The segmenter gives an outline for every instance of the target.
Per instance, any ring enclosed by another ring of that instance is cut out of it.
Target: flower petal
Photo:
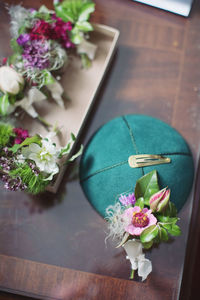
[[[141,278],[142,276],[142,280],[143,282],[152,271],[152,265],[151,261],[145,258],[144,255],[140,255],[138,258],[138,274]]]
[[[126,252],[129,259],[132,260],[133,260],[138,257],[138,256],[142,254],[142,243],[138,240],[134,239],[132,240],[128,240],[123,246]]]

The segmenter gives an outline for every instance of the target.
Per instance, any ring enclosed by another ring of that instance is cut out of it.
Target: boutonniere
[[[77,153],[70,157],[69,155],[76,138],[72,133],[70,139],[65,147],[58,147],[53,141],[53,137],[57,134],[56,130],[52,132],[48,133],[46,137],[37,134],[30,137],[28,131],[21,128],[13,128],[10,124],[0,123],[0,173],[6,189],[13,191],[24,190],[29,193],[36,194],[43,192],[47,186],[54,180],[54,176],[59,172],[59,161],[62,157],[67,164],[77,158],[82,153],[83,145]]]
[[[166,187],[161,190],[158,183],[158,175],[156,169],[140,178],[136,183],[134,191],[124,193],[119,196],[116,203],[107,207],[106,211],[109,231],[107,238],[111,237],[117,241],[118,243],[117,247],[123,247],[123,248],[127,254],[126,258],[130,260],[131,266],[131,274],[130,278],[134,279],[134,272],[138,269],[138,275],[141,277],[143,282],[152,271],[152,264],[150,260],[146,258],[143,252],[151,248],[154,244],[158,244],[162,242],[167,242],[170,236],[179,236],[181,233],[180,227],[176,224],[178,220],[176,207],[170,200],[170,188]]]

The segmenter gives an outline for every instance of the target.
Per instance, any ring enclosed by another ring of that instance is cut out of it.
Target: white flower
[[[52,142],[47,139],[43,139],[41,140],[42,146],[37,145],[39,144],[33,143],[29,145],[30,146],[22,148],[22,153],[24,157],[33,160],[38,168],[40,169],[40,171],[44,172],[51,175],[45,180],[51,180],[55,174],[59,172],[59,168],[57,164],[57,159],[58,157],[56,147]]]
[[[145,258],[145,256],[142,251],[142,244],[139,240],[133,239],[132,240],[128,240],[123,246],[126,252],[127,252],[127,256],[126,258],[130,260],[132,268],[132,270],[137,270],[138,268],[138,275],[142,277],[142,280],[143,282],[152,271],[152,265],[151,261]]]
[[[44,181],[53,179],[53,176],[59,172],[59,167],[57,163],[57,160],[67,154],[69,154],[72,148],[75,138],[73,134],[71,134],[71,138],[65,147],[59,147],[57,150],[56,145],[56,144],[51,141],[51,137],[52,138],[56,135],[56,131],[52,132],[49,132],[45,139],[41,137],[41,146],[35,143],[31,143],[28,147],[23,147],[21,151],[23,156],[27,159],[33,160],[40,171],[45,173],[49,175],[48,178],[45,178]],[[80,150],[70,158],[69,157],[68,161],[72,161],[78,156],[82,153],[83,147],[81,146]]]
[[[64,90],[60,83],[56,80],[54,78],[54,82],[46,85],[49,90],[51,93],[52,97],[60,107],[64,108],[64,103],[62,97],[62,93],[63,95]]]
[[[22,154],[18,154],[20,155],[17,155],[17,157],[15,161],[17,163],[21,163],[21,164],[25,162],[25,158]]]
[[[15,105],[16,107],[19,106],[23,108],[30,116],[34,118],[38,117],[38,114],[32,104],[35,102],[39,102],[45,100],[46,98],[46,96],[36,88],[34,87],[28,91],[27,97],[26,95],[22,100],[18,101],[16,101]]]
[[[92,43],[88,42],[87,40],[83,38],[82,42],[77,46],[77,53],[80,54],[88,54],[86,55],[90,58],[89,59],[93,60],[94,59],[97,48],[97,46]]]
[[[24,79],[22,75],[18,73],[12,68],[8,66],[3,66],[1,67],[0,68],[0,89],[2,92],[11,94],[15,95],[19,93],[21,89],[21,88],[24,84]]]

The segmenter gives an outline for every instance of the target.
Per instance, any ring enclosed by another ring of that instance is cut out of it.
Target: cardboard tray
[[[45,100],[35,106],[39,114],[48,122],[53,125],[57,124],[61,128],[61,132],[55,141],[58,146],[64,146],[70,138],[70,132],[74,133],[78,141],[78,137],[88,114],[92,103],[102,82],[110,61],[114,52],[119,35],[119,30],[103,25],[93,24],[94,30],[90,35],[90,41],[98,46],[96,55],[91,67],[88,69],[81,68],[81,61],[79,57],[70,57],[70,62],[62,76],[61,83],[65,91],[65,93],[70,100],[65,102],[65,109],[60,108],[52,99]],[[38,133],[45,137],[48,133],[42,125],[38,121],[34,120],[27,116],[23,120],[23,127],[29,130],[31,135]],[[60,165],[60,171],[54,183],[46,188],[51,192],[56,193],[63,176],[66,169],[62,159],[59,163]]]

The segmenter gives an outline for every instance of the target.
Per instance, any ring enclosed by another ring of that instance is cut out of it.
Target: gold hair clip
[[[129,166],[132,168],[138,168],[142,167],[155,165],[162,164],[170,163],[171,161],[171,159],[170,158],[159,155],[143,154],[139,155],[131,155],[128,160]]]

